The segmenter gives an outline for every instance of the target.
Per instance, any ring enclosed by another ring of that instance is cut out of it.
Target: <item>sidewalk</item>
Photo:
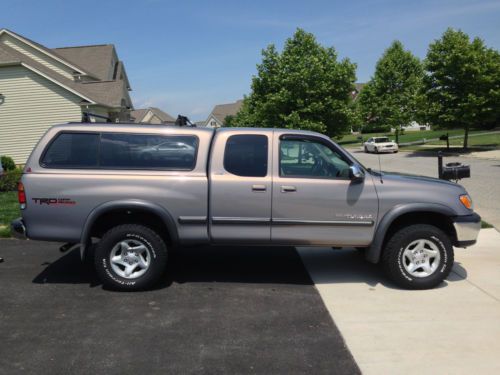
[[[456,249],[454,268],[445,284],[436,289],[423,291],[410,291],[397,289],[385,279],[379,267],[365,262],[355,250],[345,250],[335,251],[329,248],[297,248],[326,306],[344,338],[363,374],[500,374],[500,234],[494,229],[485,229],[480,232],[478,244],[468,249]]]

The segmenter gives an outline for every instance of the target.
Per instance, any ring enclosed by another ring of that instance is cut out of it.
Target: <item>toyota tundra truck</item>
[[[13,231],[20,237],[36,240],[68,242],[67,247],[80,245],[82,259],[91,259],[103,284],[109,288],[132,291],[150,288],[163,276],[168,260],[169,249],[195,245],[231,245],[238,252],[237,245],[278,246],[318,246],[359,248],[370,263],[381,263],[390,279],[402,288],[423,289],[435,287],[448,276],[454,261],[453,247],[467,247],[474,244],[480,228],[480,216],[474,213],[471,199],[463,187],[458,184],[433,178],[376,172],[363,166],[351,155],[325,135],[301,130],[252,128],[224,128],[220,129],[120,124],[66,124],[52,127],[40,140],[26,163],[18,190],[22,217],[12,223]]]

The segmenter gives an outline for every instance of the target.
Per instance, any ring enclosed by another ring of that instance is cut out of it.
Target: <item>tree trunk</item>
[[[468,148],[468,141],[469,125],[466,125],[465,128],[464,139],[463,148],[466,149]]]

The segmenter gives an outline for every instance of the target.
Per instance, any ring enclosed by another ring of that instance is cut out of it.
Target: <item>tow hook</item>
[[[66,252],[76,245],[76,243],[67,243],[63,245],[59,248],[60,253],[61,252],[64,253]]]

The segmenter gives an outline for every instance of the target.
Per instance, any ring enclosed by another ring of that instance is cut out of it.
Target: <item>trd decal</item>
[[[32,198],[35,204],[42,205],[76,205],[76,202],[71,199],[67,198]]]

